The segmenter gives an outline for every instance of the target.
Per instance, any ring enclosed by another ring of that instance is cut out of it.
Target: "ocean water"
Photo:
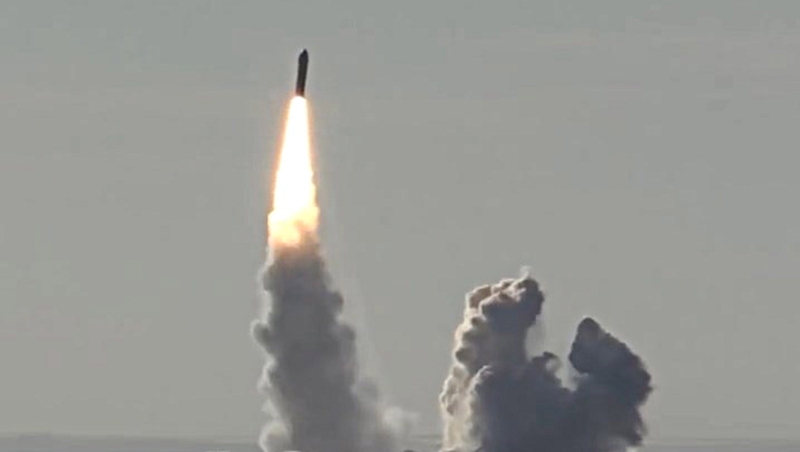
[[[118,437],[92,437],[49,435],[19,435],[0,437],[0,452],[261,452],[255,441],[251,443],[244,441],[239,442],[203,440]],[[652,442],[639,449],[639,452],[800,452],[800,441],[714,440],[681,440]],[[436,452],[438,439],[434,436],[420,436],[412,439],[404,447],[421,452]]]

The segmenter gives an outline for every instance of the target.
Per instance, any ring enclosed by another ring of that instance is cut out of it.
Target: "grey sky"
[[[0,8],[0,376],[0,433],[35,431],[255,438],[263,421],[255,386],[262,359],[249,337],[249,322],[256,314],[255,275],[263,255],[265,183],[292,83],[296,53],[306,45],[311,54],[308,90],[312,106],[326,249],[373,368],[392,400],[422,415],[422,431],[438,431],[436,405],[465,291],[530,265],[549,295],[544,310],[550,348],[563,353],[581,316],[590,313],[644,356],[658,387],[646,410],[654,437],[800,437],[796,270],[800,267],[800,212],[797,208],[800,123],[800,3],[793,1],[624,1],[550,2],[188,1],[3,2]]]

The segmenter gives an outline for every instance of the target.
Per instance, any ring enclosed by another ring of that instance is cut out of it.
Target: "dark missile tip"
[[[305,88],[308,66],[308,52],[305,48],[299,55],[298,64],[298,68],[296,84],[295,89],[295,94],[298,96],[305,97]]]

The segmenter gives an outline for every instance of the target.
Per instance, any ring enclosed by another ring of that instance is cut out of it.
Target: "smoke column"
[[[273,206],[268,219],[269,256],[262,273],[266,312],[252,326],[253,337],[264,348],[268,356],[260,384],[268,399],[266,409],[271,418],[262,433],[261,446],[267,452],[301,451],[310,452],[395,452],[394,437],[388,426],[386,412],[380,402],[374,385],[359,378],[355,344],[355,332],[340,319],[344,298],[332,288],[321,253],[317,230],[319,211],[317,206],[310,149],[307,105],[304,98],[296,97],[291,101],[275,183]]]
[[[439,400],[444,423],[443,450],[461,452],[480,450],[484,452],[616,452],[640,444],[644,434],[644,426],[639,410],[651,391],[650,376],[639,357],[620,341],[605,331],[592,318],[585,318],[579,325],[569,355],[569,361],[578,373],[572,389],[566,388],[555,374],[561,364],[556,356],[548,352],[530,358],[525,348],[526,333],[535,323],[545,300],[537,282],[527,275],[515,280],[509,279],[477,288],[467,295],[463,321],[456,330],[452,365]]]

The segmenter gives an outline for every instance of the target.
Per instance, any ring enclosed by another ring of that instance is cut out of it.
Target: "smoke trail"
[[[547,352],[529,359],[525,347],[525,336],[541,312],[544,297],[536,281],[526,276],[516,280],[502,280],[498,284],[479,287],[468,294],[463,320],[456,330],[452,365],[439,400],[444,424],[443,451],[467,452],[480,449],[486,452],[616,452],[641,443],[645,428],[639,410],[651,391],[650,376],[640,359],[624,344],[603,330],[597,322],[587,317],[580,323],[569,356],[569,361],[578,373],[574,389],[566,388],[555,374],[561,364],[556,356]]]
[[[270,297],[267,313],[253,324],[253,336],[269,355],[261,381],[262,388],[268,397],[267,410],[273,417],[262,433],[261,444],[266,452],[282,452],[292,450],[308,452],[396,452],[393,435],[389,427],[388,412],[382,408],[375,385],[359,379],[356,355],[354,330],[340,320],[343,297],[331,287],[315,234],[307,231],[298,246],[274,246],[263,274],[263,284]]]

